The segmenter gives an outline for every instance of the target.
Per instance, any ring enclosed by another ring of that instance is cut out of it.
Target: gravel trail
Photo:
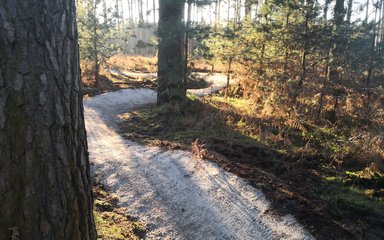
[[[164,150],[154,147],[143,146],[127,140],[120,136],[116,130],[116,124],[119,120],[118,115],[156,102],[156,95],[153,90],[145,89],[126,89],[93,97],[84,101],[86,123],[92,171],[100,175],[102,181],[111,191],[119,196],[121,206],[126,207],[130,215],[137,216],[140,220],[148,224],[148,231],[146,239],[189,239],[193,240],[224,239],[314,239],[292,216],[278,217],[270,214],[270,205],[261,191],[250,186],[247,181],[223,170],[213,163],[193,159],[190,152]],[[205,95],[222,87],[225,83],[225,77],[217,75],[210,78],[214,83],[210,88],[193,91],[197,95]]]

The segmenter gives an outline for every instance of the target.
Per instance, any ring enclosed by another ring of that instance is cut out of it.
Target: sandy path
[[[121,205],[128,208],[129,214],[139,217],[141,221],[147,222],[149,231],[146,239],[238,239],[242,240],[251,239],[310,239],[313,237],[291,216],[278,217],[268,214],[269,204],[260,190],[254,189],[244,180],[223,170],[211,162],[194,160],[189,152],[183,151],[166,151],[158,148],[142,146],[125,139],[118,134],[115,129],[118,120],[117,115],[145,105],[154,103],[156,96],[154,91],[146,89],[127,89],[94,97],[85,101],[85,114],[88,136],[90,157],[93,164],[92,171],[99,173],[103,182],[115,193],[119,196]],[[215,77],[216,84],[209,89],[194,91],[199,95],[203,95],[222,86],[225,82],[223,76]]]

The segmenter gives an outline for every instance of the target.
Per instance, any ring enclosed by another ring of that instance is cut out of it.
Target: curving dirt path
[[[251,239],[312,239],[313,237],[291,216],[278,217],[270,214],[268,202],[261,191],[252,187],[244,180],[223,170],[214,164],[206,161],[194,160],[189,152],[183,151],[167,151],[154,147],[142,146],[125,139],[116,132],[117,115],[151,104],[155,103],[156,95],[153,90],[145,89],[127,89],[101,95],[85,100],[85,115],[89,146],[90,158],[93,164],[92,171],[98,173],[106,186],[120,197],[120,204],[128,209],[129,214],[139,217],[141,221],[148,223],[148,230],[147,239],[238,239],[242,240]],[[207,89],[192,91],[198,95],[205,95],[222,87],[225,82],[225,76],[212,76],[213,86]]]

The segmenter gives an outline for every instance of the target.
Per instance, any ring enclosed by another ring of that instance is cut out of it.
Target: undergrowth
[[[230,98],[226,99],[219,94],[201,99],[189,96],[187,101],[178,105],[167,105],[149,108],[125,114],[120,116],[123,120],[120,128],[126,137],[150,145],[157,145],[173,148],[191,149],[197,158],[208,158],[218,162],[225,168],[249,179],[258,179],[254,184],[267,191],[273,188],[275,182],[277,187],[269,196],[276,199],[297,198],[297,202],[308,202],[316,214],[328,215],[344,230],[348,224],[356,228],[356,222],[350,221],[351,216],[359,216],[360,220],[369,216],[380,222],[384,212],[384,184],[383,169],[381,164],[383,151],[382,147],[383,139],[378,135],[363,129],[339,126],[325,122],[319,124],[299,116],[289,116],[281,114],[268,115],[252,100]],[[369,225],[359,226],[366,231],[370,232]],[[216,159],[222,156],[229,160],[221,161]],[[275,196],[280,194],[285,196]]]

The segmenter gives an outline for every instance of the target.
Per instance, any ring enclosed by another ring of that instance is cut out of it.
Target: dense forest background
[[[324,120],[330,123],[338,123],[342,126],[371,126],[379,123],[383,118],[383,64],[384,10],[383,1],[340,1],[247,1],[238,0],[218,1],[188,1],[185,7],[185,31],[188,41],[182,40],[188,51],[188,66],[194,70],[226,72],[239,80],[239,86],[231,86],[232,96],[252,100],[257,103],[255,111],[264,116],[287,117],[300,116],[317,123]],[[100,67],[114,56],[121,54],[155,56],[157,43],[156,31],[158,16],[158,1],[124,1],[80,0],[76,3],[78,7],[81,55],[82,59],[90,62],[85,67],[89,76],[94,78],[96,86],[99,81]],[[381,141],[372,136],[366,136],[367,143]],[[113,57],[113,61],[124,65],[124,60]],[[300,129],[300,122],[291,123]],[[155,67],[149,70],[157,71]]]
[[[380,97],[383,60],[381,54],[383,48],[384,24],[383,17],[384,9],[382,1],[237,1],[191,1],[186,3],[185,18],[188,35],[188,61],[193,65],[200,60],[210,63],[212,72],[217,64],[225,64],[230,72],[234,71],[230,65],[238,68],[236,73],[247,79],[242,81],[241,96],[248,98],[258,98],[259,84],[268,85],[270,94],[274,92],[271,101],[293,101],[292,109],[305,111],[307,115],[318,119],[322,113],[334,121],[337,114],[350,114],[371,120],[382,116],[382,111],[374,111],[382,101]],[[156,34],[158,1],[118,1],[79,1],[78,6],[81,54],[82,58],[93,62],[96,74],[109,57],[116,54],[155,55],[157,41]],[[305,104],[301,98],[303,94],[315,96]],[[276,88],[284,91],[270,91]]]
[[[216,95],[202,99],[187,97],[186,102],[178,105],[141,111],[129,119],[124,127],[128,137],[145,142],[156,140],[167,141],[190,148],[201,157],[214,159],[227,169],[254,181],[257,186],[263,188],[271,198],[283,203],[284,207],[297,213],[307,225],[314,225],[318,232],[330,230],[324,226],[331,222],[356,238],[379,236],[382,232],[382,221],[384,190],[384,128],[384,85],[384,0],[378,0],[289,0],[189,0],[184,3],[182,37],[177,39],[184,49],[182,60],[185,79],[194,78],[192,72],[221,73],[236,81]],[[150,74],[139,82],[130,73],[157,73],[159,1],[139,0],[77,0],[78,20],[84,89],[87,94],[117,89],[123,85],[127,87],[157,87],[156,77]],[[210,151],[217,153],[232,160],[224,163],[213,156]],[[316,224],[319,218],[328,219]],[[177,116],[170,120],[167,115]],[[161,129],[151,130],[154,126]]]

